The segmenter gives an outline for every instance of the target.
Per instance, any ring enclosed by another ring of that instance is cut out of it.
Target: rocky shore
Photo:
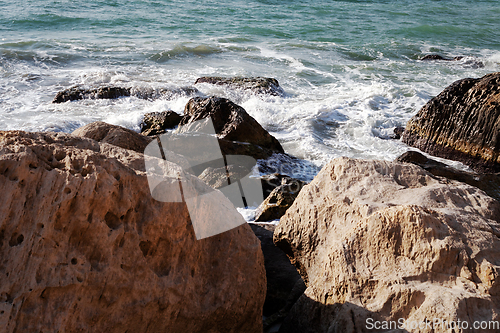
[[[41,331],[150,332],[449,332],[447,327],[429,325],[435,318],[448,323],[498,322],[499,327],[480,332],[500,331],[500,214],[499,161],[500,72],[480,78],[457,81],[428,103],[394,136],[407,144],[432,155],[457,160],[469,165],[472,171],[457,170],[412,150],[392,162],[340,158],[330,161],[309,184],[286,175],[268,173],[261,161],[272,157],[279,161],[291,161],[279,142],[239,105],[217,96],[198,96],[196,88],[184,87],[181,92],[191,96],[182,115],[169,111],[144,115],[142,134],[117,126],[96,121],[69,134],[53,133],[0,132],[0,213],[0,325],[7,332]],[[214,199],[199,212],[216,224],[218,215],[230,220],[233,226],[220,234],[197,240],[196,229],[184,198],[179,202],[162,202],[154,199],[149,187],[144,151],[152,143],[165,144],[168,140],[168,148],[161,156],[167,186],[189,182],[201,193],[213,193]],[[264,195],[254,222],[248,225],[221,191],[252,173],[259,175]],[[277,80],[269,78],[235,78],[203,77],[194,84],[228,85],[260,94],[285,95]],[[122,86],[91,89],[73,87],[57,94],[54,103],[90,98],[114,98],[140,94]],[[200,142],[193,137],[217,141],[222,157],[194,165],[193,161],[202,157],[185,154]],[[167,88],[139,95],[150,99],[177,93]],[[373,327],[372,323],[398,322],[398,328]],[[229,156],[248,156],[247,163],[231,163]],[[210,119],[216,138],[206,131]],[[423,60],[451,60],[432,57]]]

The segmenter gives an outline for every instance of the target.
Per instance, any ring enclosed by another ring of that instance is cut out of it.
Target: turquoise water
[[[196,86],[202,94],[228,97],[243,107],[284,144],[286,151],[319,165],[336,156],[391,159],[408,149],[399,142],[387,139],[395,126],[403,125],[430,99],[455,80],[467,77],[477,77],[500,70],[500,1],[494,1],[241,1],[221,2],[201,0],[197,1],[0,1],[0,130],[20,129],[30,131],[70,131],[89,122],[101,120],[138,130],[143,113],[171,109],[180,113],[190,96],[178,96],[152,101],[130,97],[113,100],[87,100],[56,105],[50,103],[57,91],[76,85],[95,87],[102,85],[117,85],[142,89],[191,86],[199,76],[267,76],[277,78],[288,95],[284,97],[256,96],[249,93],[202,84]],[[465,56],[461,61],[419,61],[424,55],[435,53],[448,57]]]

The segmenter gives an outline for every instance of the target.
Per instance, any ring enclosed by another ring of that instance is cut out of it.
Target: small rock
[[[76,136],[89,138],[102,143],[107,143],[126,149],[132,150],[141,153],[143,153],[146,147],[151,141],[152,139],[137,133],[129,129],[119,126],[113,125],[103,122],[98,121],[86,125],[75,130],[72,134]]]
[[[236,88],[245,90],[249,90],[255,93],[262,94],[267,94],[277,96],[284,96],[284,91],[280,86],[277,80],[273,78],[257,77],[248,78],[234,77],[230,78],[222,77],[201,77],[196,80],[195,84],[203,83],[207,83],[217,85],[224,85]]]
[[[145,114],[141,126],[141,134],[148,136],[163,134],[166,130],[175,128],[180,122],[183,117],[173,111],[164,111],[162,112],[154,112]]]
[[[260,222],[275,220],[280,218],[284,215],[286,211],[293,203],[302,188],[305,184],[305,182],[288,177],[282,179],[281,185],[275,188],[257,209],[255,221]]]

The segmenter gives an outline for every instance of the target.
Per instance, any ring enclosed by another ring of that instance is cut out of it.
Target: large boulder
[[[430,100],[407,124],[402,138],[403,142],[435,156],[461,161],[478,171],[500,171],[500,73],[493,73],[478,79],[464,79],[456,82],[448,87],[436,97]]]
[[[276,96],[284,96],[284,91],[280,86],[277,80],[273,78],[259,77],[252,77],[248,78],[242,77],[201,77],[196,80],[195,84],[206,83],[217,85],[227,86],[238,89],[247,90],[251,91],[258,94],[268,94]]]
[[[199,120],[211,118],[216,133],[218,138],[233,141],[244,142],[259,146],[273,151],[279,153],[285,152],[278,140],[271,135],[252,117],[241,107],[225,98],[213,97],[204,98],[200,97],[194,97],[187,102],[184,111],[184,116],[180,123],[181,126],[176,133],[183,133],[191,131],[204,131],[200,128],[193,128],[193,126],[199,126]]]
[[[240,226],[212,237],[197,240],[185,202],[161,202],[153,199],[149,189],[143,154],[86,138],[60,133],[29,133],[15,131],[0,133],[0,185],[3,193],[0,199],[0,324],[2,332],[244,332],[262,332],[262,311],[266,284],[263,257],[259,241],[241,217],[221,193],[214,191],[215,200],[198,214],[210,216],[232,216]],[[171,177],[165,178],[165,182],[178,182],[178,165],[164,161],[165,168],[172,171]],[[209,187],[193,177],[189,180],[203,192]]]
[[[500,204],[477,188],[459,182],[438,179],[416,165],[381,161],[368,161],[339,158],[326,165],[310,184],[305,186],[293,204],[282,218],[274,233],[274,241],[288,256],[298,269],[307,286],[305,293],[296,303],[281,328],[280,332],[372,332],[376,326],[385,332],[390,331],[388,323],[397,323],[397,327],[391,326],[392,332],[450,332],[446,327],[426,323],[438,320],[456,324],[459,320],[472,326],[473,322],[498,320],[500,316],[500,222]]]

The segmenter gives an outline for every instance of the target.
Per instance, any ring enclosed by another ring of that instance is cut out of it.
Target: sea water
[[[338,156],[391,160],[408,149],[401,141],[389,139],[395,126],[403,126],[430,99],[456,80],[468,77],[478,77],[500,70],[500,1],[434,0],[369,1],[245,0],[222,1],[134,0],[57,0],[0,0],[0,130],[51,131],[69,132],[88,123],[100,120],[139,131],[142,117],[147,112],[170,110],[180,113],[191,96],[180,94],[154,100],[124,97],[113,100],[84,100],[56,104],[50,103],[58,91],[77,85],[90,88],[102,86],[119,86],[145,90],[191,86],[200,76],[261,76],[277,78],[286,96],[267,96],[206,84],[195,85],[201,95],[226,97],[240,105],[282,143],[286,152],[308,161],[297,174],[309,180],[323,164]],[[457,61],[421,61],[426,54],[438,54],[445,57],[464,57]]]

